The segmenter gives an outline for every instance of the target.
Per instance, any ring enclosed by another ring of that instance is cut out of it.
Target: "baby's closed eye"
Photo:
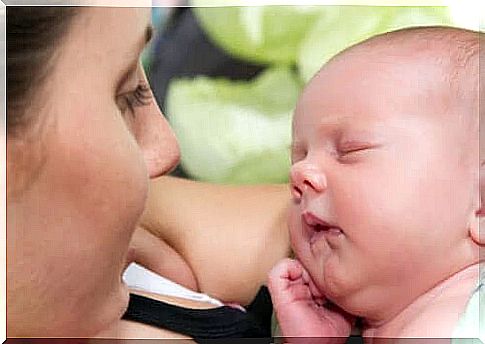
[[[360,158],[362,158],[380,146],[379,144],[369,142],[352,140],[348,140],[342,142],[337,145],[336,151],[338,160],[343,163],[348,163],[356,161]]]

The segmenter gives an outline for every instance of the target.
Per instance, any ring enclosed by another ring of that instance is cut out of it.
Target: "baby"
[[[355,316],[362,319],[363,337],[399,338],[406,337],[451,337],[479,281],[479,263],[484,259],[479,253],[485,242],[478,225],[481,214],[479,195],[479,129],[478,102],[479,37],[477,33],[459,29],[434,27],[401,30],[372,38],[341,53],[324,66],[305,89],[296,108],[293,127],[291,182],[293,197],[289,222],[291,242],[297,260],[283,260],[270,272],[269,285],[282,334],[286,337],[348,337]]]

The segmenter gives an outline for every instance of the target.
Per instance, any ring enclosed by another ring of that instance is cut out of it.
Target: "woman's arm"
[[[138,226],[133,235],[128,253],[127,263],[135,262],[154,272],[183,286],[192,290],[198,290],[198,288],[195,275],[186,261],[178,252],[161,238],[153,234],[141,226]]]
[[[260,286],[266,282],[267,274],[273,265],[283,257],[287,257],[290,251],[288,231],[286,224],[286,212],[289,196],[287,185],[274,185],[240,186],[218,185],[197,182],[170,177],[160,177],[152,182],[145,213],[142,219],[142,226],[163,240],[176,250],[187,262],[194,272],[200,291],[227,302],[235,302],[248,305],[255,296]]]

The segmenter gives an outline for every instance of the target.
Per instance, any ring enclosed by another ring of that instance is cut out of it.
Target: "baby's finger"
[[[288,259],[287,263],[287,267],[288,275],[290,281],[296,281],[301,279],[304,271],[304,269],[298,260]]]
[[[311,277],[306,269],[302,266],[301,265],[302,273],[302,278],[304,282],[304,283],[308,285],[313,298],[316,300],[323,300],[322,304],[325,299],[325,297],[321,291],[318,288]]]
[[[329,304],[322,309],[323,315],[334,329],[338,336],[349,336],[353,325],[355,321],[355,317],[342,310],[342,309],[332,304]]]
[[[300,264],[293,260],[289,259],[284,259],[277,264],[270,272],[268,278],[268,287],[274,304],[287,303],[304,298],[307,299],[311,298],[310,292],[307,285],[306,287],[303,283],[298,283],[298,280],[301,280],[302,269]]]
[[[354,326],[357,318],[353,315],[349,313],[346,312],[337,306],[332,303],[331,302],[328,306],[328,308],[336,314],[338,314],[352,327]]]
[[[268,274],[268,288],[272,296],[279,297],[280,293],[286,290],[290,284],[289,275],[288,269],[289,259],[285,259],[276,264]]]
[[[302,273],[302,269],[301,265],[296,261],[292,259],[287,258],[282,260],[273,267],[269,274],[269,279],[275,281],[279,279],[280,280],[293,281],[301,278]]]

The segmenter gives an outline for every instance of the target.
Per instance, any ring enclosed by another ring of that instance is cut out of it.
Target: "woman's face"
[[[74,20],[71,29],[59,50],[59,54],[45,84],[45,89],[31,108],[41,109],[34,115],[40,124],[33,141],[9,138],[9,188],[15,188],[25,174],[32,176],[27,188],[8,199],[8,336],[91,336],[122,316],[128,301],[128,292],[121,279],[130,237],[144,208],[148,177],[156,177],[171,170],[179,160],[179,150],[174,136],[147,87],[147,81],[139,61],[140,53],[146,43],[151,9],[123,8],[84,8]],[[37,173],[26,173],[30,166],[24,162],[27,151],[39,151]]]

